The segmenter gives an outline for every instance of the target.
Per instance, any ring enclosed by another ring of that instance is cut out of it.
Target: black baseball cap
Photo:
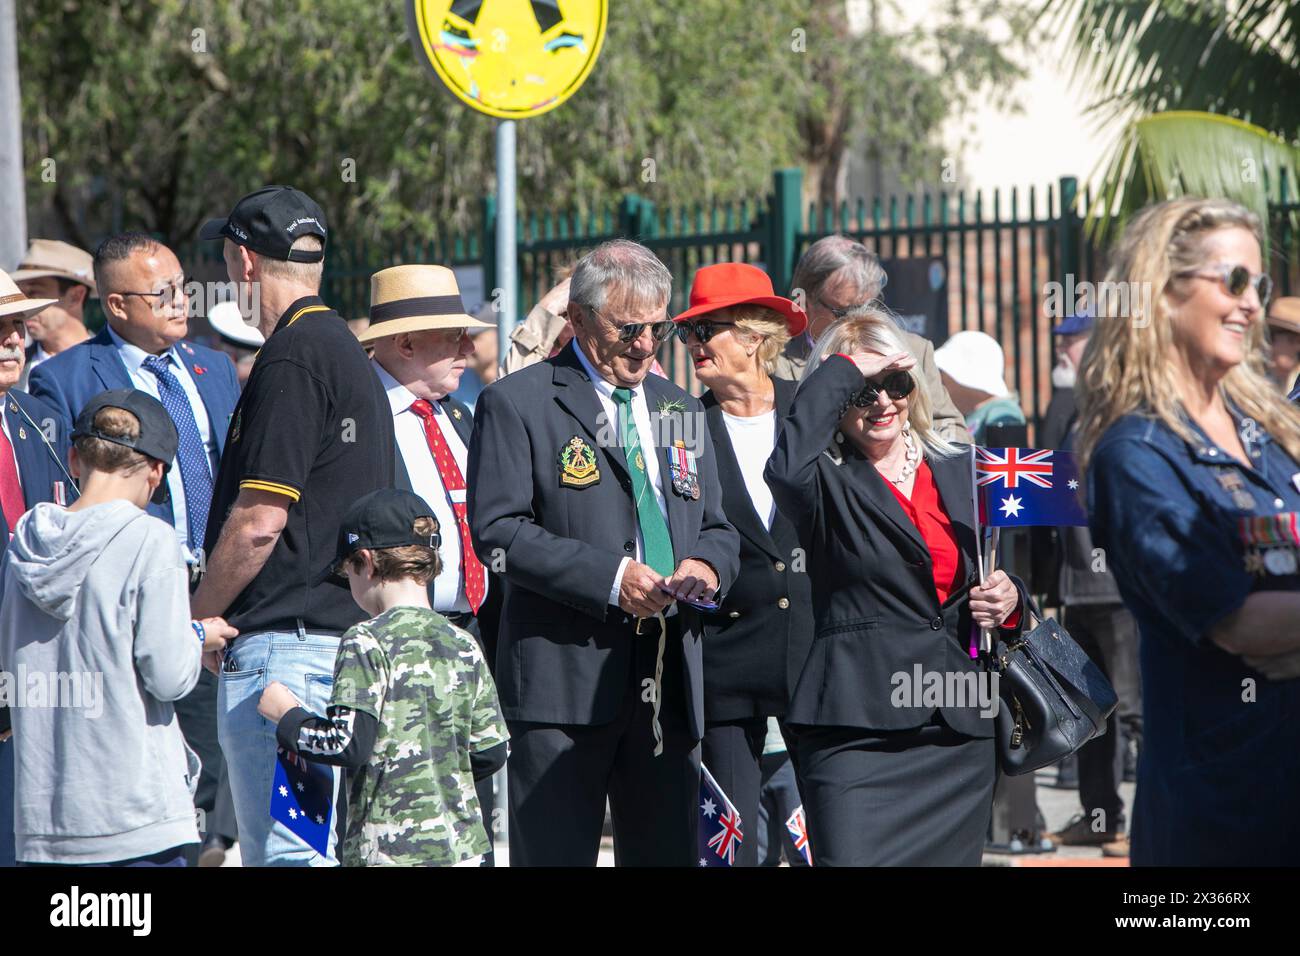
[[[374,491],[355,501],[344,514],[339,530],[335,559],[318,575],[317,584],[330,580],[336,583],[347,583],[341,569],[347,558],[360,549],[380,549],[419,545],[437,549],[442,543],[432,508],[419,496],[410,491],[389,488]],[[415,530],[415,522],[424,516],[435,520],[435,532],[431,535],[418,535]]]
[[[209,220],[200,229],[199,238],[209,240],[227,238],[261,255],[283,261],[311,263],[323,260],[324,250],[291,250],[292,243],[304,235],[316,235],[325,243],[327,233],[325,214],[319,205],[304,193],[292,187],[273,185],[249,193],[238,201],[228,217]]]
[[[177,430],[169,414],[159,401],[143,391],[127,389],[102,392],[90,399],[77,416],[71,438],[93,437],[129,448],[164,464],[164,478],[150,500],[156,504],[164,504],[169,500],[168,485],[165,478],[177,453],[179,443]],[[104,408],[118,408],[129,412],[137,418],[140,424],[139,438],[105,434],[94,427],[95,416]]]

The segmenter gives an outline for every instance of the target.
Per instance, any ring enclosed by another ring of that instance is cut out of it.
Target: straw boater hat
[[[366,343],[397,334],[425,330],[488,327],[492,325],[466,314],[455,276],[451,269],[434,265],[400,265],[381,270],[373,275],[370,311],[370,326],[357,336],[360,342]]]
[[[1267,325],[1300,335],[1300,297],[1279,297],[1271,303],[1267,313]]]
[[[45,277],[52,277],[70,280],[87,286],[89,297],[97,297],[97,292],[93,271],[93,260],[90,254],[65,242],[45,239],[34,239],[29,246],[12,278],[16,282]]]
[[[5,317],[17,314],[25,318],[40,311],[59,300],[55,299],[31,299],[22,292],[8,273],[0,270],[0,317]]]

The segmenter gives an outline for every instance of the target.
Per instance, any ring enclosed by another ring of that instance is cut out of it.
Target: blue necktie
[[[167,356],[149,356],[142,365],[157,378],[160,400],[176,426],[179,439],[177,459],[184,491],[190,547],[193,552],[202,547],[213,488],[208,456],[188,396],[179,381],[169,368],[171,357]]]

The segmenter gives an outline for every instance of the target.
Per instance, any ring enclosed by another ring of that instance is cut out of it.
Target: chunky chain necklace
[[[893,484],[900,486],[915,472],[920,460],[920,456],[918,451],[909,426],[904,424],[902,434],[905,446],[905,461],[898,478],[888,478]]]

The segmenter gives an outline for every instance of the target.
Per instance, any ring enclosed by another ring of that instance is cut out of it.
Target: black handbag
[[[1117,695],[1103,673],[1056,620],[1043,618],[1031,600],[1027,606],[1038,625],[1008,643],[998,641],[991,670],[999,675],[998,688],[1000,701],[995,720],[999,764],[1003,773],[1013,776],[1032,772],[1071,755],[1092,738],[1105,733],[1107,721],[1117,705]]]

